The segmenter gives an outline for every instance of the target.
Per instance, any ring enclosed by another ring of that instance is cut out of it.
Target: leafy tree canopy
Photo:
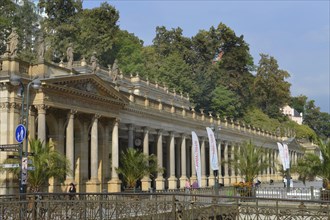
[[[228,90],[224,87],[220,85],[213,91],[212,96],[212,102],[211,106],[214,111],[222,116],[226,116],[232,118],[238,118],[239,114],[238,109],[240,109],[240,104],[241,104],[238,99],[236,94],[231,91]]]
[[[176,92],[189,93],[191,102],[196,105],[196,109],[200,108],[245,120],[256,127],[269,127],[273,131],[282,126],[271,126],[274,119],[282,123],[288,120],[279,111],[287,103],[299,112],[303,112],[304,124],[312,128],[323,139],[330,137],[330,115],[326,113],[321,113],[319,108],[315,106],[313,100],[307,101],[307,96],[290,97],[290,84],[285,80],[290,76],[288,72],[280,69],[276,59],[268,55],[262,54],[255,77],[252,73],[256,68],[243,35],[237,36],[231,28],[222,23],[207,30],[201,30],[194,36],[190,38],[183,36],[183,30],[179,27],[170,29],[160,26],[156,28],[156,34],[152,45],[144,46],[142,41],[133,34],[118,27],[119,13],[113,6],[103,2],[99,7],[91,9],[82,9],[82,0],[40,0],[38,4],[40,10],[46,13],[48,17],[42,18],[37,15],[37,10],[30,0],[24,0],[23,6],[18,6],[10,0],[1,0],[0,5],[0,53],[4,54],[6,47],[6,38],[10,33],[12,27],[18,27],[20,57],[27,61],[31,61],[36,57],[37,45],[35,41],[40,35],[44,37],[46,46],[46,60],[58,62],[65,59],[66,50],[71,43],[74,50],[74,61],[85,57],[88,61],[95,50],[100,65],[104,67],[111,66],[116,58],[120,69],[124,75],[134,75],[138,73],[142,78],[165,85]],[[261,109],[269,118],[250,118],[251,109]],[[299,136],[304,137],[314,138],[313,134],[307,129],[300,128],[295,130]],[[260,125],[263,120],[267,125]]]
[[[290,99],[290,83],[284,80],[290,76],[288,72],[280,69],[275,58],[264,54],[260,54],[261,57],[254,82],[254,90],[253,94],[256,101],[256,105],[269,116],[274,118],[278,118],[281,114],[280,110]]]

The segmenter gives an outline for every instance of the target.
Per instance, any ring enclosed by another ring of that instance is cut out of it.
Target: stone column
[[[146,127],[144,127],[143,130],[144,134],[143,139],[143,152],[144,154],[149,156],[149,129]],[[145,176],[141,181],[142,186],[142,190],[144,191],[148,191],[150,189],[151,185],[151,178],[150,180],[149,176]]]
[[[272,151],[273,150],[269,149],[267,151],[267,159],[269,164],[272,164]],[[273,166],[269,166],[267,170],[267,177],[268,183],[272,177],[271,176],[271,167]]]
[[[217,140],[217,144],[218,156],[219,170],[218,172],[219,182],[223,184],[224,183],[223,179],[222,166],[221,164],[222,160],[221,142],[220,140]]]
[[[121,182],[115,169],[115,168],[119,167],[119,140],[119,120],[117,119],[115,119],[113,124],[112,133],[112,140],[111,159],[112,163],[111,168],[111,179],[108,183],[108,192],[120,192],[121,190]]]
[[[230,180],[231,185],[232,183],[236,182],[236,178],[235,169],[233,165],[234,164],[230,164],[231,173]],[[230,147],[231,155],[231,160],[234,160],[234,154],[235,148],[233,142]]]
[[[271,158],[271,164],[272,162],[271,173],[272,179],[274,180],[275,171],[276,163],[275,159],[276,157],[275,158],[276,152],[273,148],[271,151],[272,152],[271,155],[272,153]]]
[[[207,183],[206,168],[206,162],[205,145],[205,138],[203,138],[201,144],[201,186],[199,187],[206,187]]]
[[[170,155],[170,170],[169,174],[170,174],[168,179],[168,183],[169,189],[176,189],[177,187],[177,178],[175,176],[175,146],[174,133],[172,132],[170,132],[170,147],[169,151]]]
[[[187,163],[186,158],[187,157],[186,152],[186,138],[185,134],[182,134],[181,139],[181,171],[180,184],[180,188],[184,188],[185,187],[185,183],[187,178],[186,173],[187,169],[186,164]]]
[[[242,179],[241,175],[240,170],[237,170],[235,173],[236,180],[234,181],[239,182],[243,181],[244,183],[244,179]],[[237,150],[238,153],[240,151],[241,145],[238,144],[237,147],[236,151]]]
[[[39,105],[37,106],[38,114],[38,139],[45,144],[46,144],[46,112],[47,106],[43,105]]]
[[[74,181],[74,166],[75,162],[74,157],[74,115],[76,112],[77,111],[70,110],[70,111],[68,114],[68,120],[66,130],[66,158],[68,159],[69,163],[70,170],[72,170],[72,173],[68,173],[66,177],[66,181],[65,182],[67,185]]]
[[[162,139],[163,135],[162,134],[162,130],[158,130],[157,133],[157,159],[158,165],[159,167],[163,167],[163,146]],[[164,190],[165,188],[164,180],[163,176],[163,172],[158,172],[156,180],[156,190]]]
[[[228,157],[228,143],[226,140],[225,144],[224,153],[224,159],[226,162],[224,165],[224,184],[227,185],[230,183],[229,180],[229,172]]]
[[[134,146],[133,141],[134,137],[133,134],[133,130],[134,128],[132,124],[129,124],[128,127],[128,146],[129,148],[133,148]]]
[[[98,178],[98,118],[101,116],[95,115],[93,118],[91,130],[91,165],[90,163],[91,169],[91,177],[87,184],[87,192],[100,192],[100,182]]]

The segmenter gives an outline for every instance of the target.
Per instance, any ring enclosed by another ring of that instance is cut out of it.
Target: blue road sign
[[[15,138],[18,143],[22,143],[24,140],[26,136],[26,129],[24,125],[20,124],[16,127],[15,136]]]

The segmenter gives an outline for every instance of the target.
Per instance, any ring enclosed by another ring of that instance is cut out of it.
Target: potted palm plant
[[[320,147],[321,157],[311,153],[307,153],[303,158],[299,159],[297,164],[294,168],[294,171],[299,174],[299,177],[304,183],[306,179],[308,180],[312,180],[317,176],[321,177],[323,180],[323,190],[321,191],[320,198],[324,200],[330,200],[330,142],[329,140],[326,144],[320,140],[318,142],[319,149]]]
[[[121,153],[120,166],[116,169],[117,173],[121,176],[125,186],[126,191],[136,191],[137,182],[146,176],[151,176],[155,173],[162,171],[162,168],[158,167],[157,161],[157,157],[154,155],[147,155],[139,150],[132,148],[128,148],[127,150]]]
[[[38,139],[33,139],[29,141],[30,149],[34,156],[29,156],[29,158],[32,162],[31,166],[35,169],[28,171],[28,185],[31,192],[42,192],[43,188],[48,186],[48,181],[51,177],[55,177],[63,183],[65,175],[71,172],[69,165],[69,162],[66,157],[54,149],[54,145],[51,143],[44,144]],[[16,182],[17,180],[18,182],[20,169],[18,168],[14,168],[12,169],[8,169],[7,171],[14,174]],[[13,163],[17,162],[17,159],[6,159],[3,163]]]
[[[232,165],[235,170],[239,171],[242,178],[244,178],[244,182],[237,183],[232,185],[237,189],[237,191],[240,195],[246,197],[254,196],[253,184],[253,180],[257,177],[259,173],[269,167],[270,165],[267,159],[262,159],[267,157],[262,147],[257,147],[253,144],[251,140],[244,143],[240,148],[234,152],[234,158],[226,162]]]

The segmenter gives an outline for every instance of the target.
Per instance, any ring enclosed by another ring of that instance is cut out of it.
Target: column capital
[[[130,124],[127,124],[127,128],[130,130],[131,130],[135,127],[134,126],[131,122]]]
[[[77,112],[77,110],[75,109],[70,109],[68,114],[71,115],[75,115]]]
[[[9,109],[10,105],[10,103],[8,102],[3,102],[5,103],[0,103],[0,108],[3,109]]]
[[[39,111],[37,112],[45,111],[50,107],[44,104],[40,104],[38,105],[34,105],[34,107]]]
[[[156,129],[156,131],[158,135],[162,135],[163,133],[163,129]]]
[[[180,133],[181,138],[187,138],[189,135],[185,133]]]
[[[148,132],[150,129],[150,127],[146,126],[142,127],[142,128],[144,132]]]
[[[98,119],[102,116],[100,114],[96,114],[93,116],[93,120]]]

